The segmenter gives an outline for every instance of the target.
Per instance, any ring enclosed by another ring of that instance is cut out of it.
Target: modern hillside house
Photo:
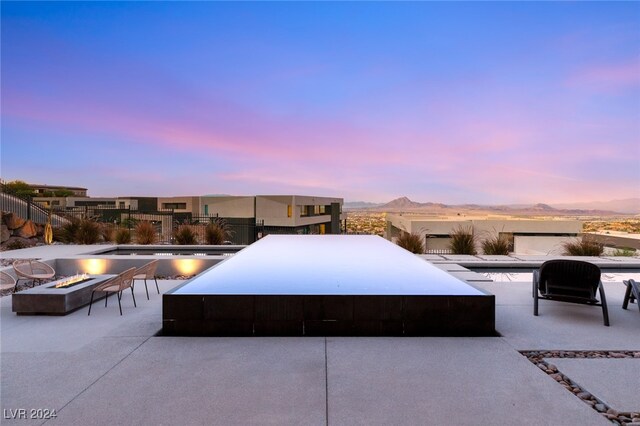
[[[450,235],[454,230],[460,227],[472,229],[477,238],[478,242],[491,235],[499,235],[504,237],[510,242],[513,253],[535,255],[558,254],[562,251],[562,243],[569,240],[574,240],[582,231],[582,221],[571,219],[538,219],[520,218],[508,216],[450,216],[446,217],[436,216],[421,216],[394,214],[388,214],[387,219],[387,238],[393,241],[403,232],[419,234],[424,240],[427,253],[441,253],[447,251],[451,240]]]
[[[88,197],[71,196],[67,197],[34,197],[33,201],[38,203],[46,207],[61,208],[74,208],[81,207],[104,208],[110,208],[140,210],[148,211],[156,209],[157,201],[157,197]]]
[[[217,216],[236,221],[242,221],[264,223],[264,233],[332,234],[340,234],[340,223],[346,219],[346,213],[342,212],[343,198],[292,195],[226,196],[219,196],[158,197],[158,210],[164,210],[171,209],[178,214],[182,213],[194,216]]]
[[[61,191],[68,191],[72,193],[76,197],[87,197],[87,193],[88,189],[81,187],[74,187],[53,185],[29,184],[33,189],[36,194],[44,195]]]

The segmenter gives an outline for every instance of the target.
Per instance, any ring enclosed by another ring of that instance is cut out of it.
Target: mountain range
[[[552,205],[542,203],[532,204],[488,205],[471,204],[451,205],[430,202],[422,203],[413,201],[406,197],[401,197],[384,204],[360,201],[356,202],[345,202],[343,206],[346,209],[363,209],[381,211],[423,210],[433,212],[450,213],[450,210],[456,210],[511,213],[550,214],[566,214],[597,215],[628,214],[635,215],[640,214],[640,198],[632,198],[616,200],[572,203],[564,203]]]

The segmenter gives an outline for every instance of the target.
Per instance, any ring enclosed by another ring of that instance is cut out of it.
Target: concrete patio
[[[532,315],[531,283],[478,282],[473,284],[496,295],[496,327],[502,336],[479,338],[353,338],[347,337],[253,338],[165,337],[156,335],[161,328],[161,297],[153,291],[147,301],[142,284],[136,287],[137,308],[133,307],[130,294],[123,295],[123,317],[119,313],[114,299],[106,309],[100,302],[87,317],[87,307],[63,317],[17,316],[11,312],[11,296],[0,299],[1,359],[1,403],[3,424],[111,425],[116,424],[244,425],[249,424],[359,425],[440,424],[482,425],[511,424],[544,425],[607,425],[610,421],[552,379],[518,351],[530,350],[620,350],[640,352],[640,313],[634,304],[627,311],[621,309],[625,287],[620,283],[605,283],[612,327],[603,326],[600,308],[541,300],[539,318]],[[624,359],[558,359],[557,368],[615,410],[640,412],[640,358]],[[29,418],[39,410],[55,410],[56,417],[49,420]],[[183,281],[160,280],[161,293],[172,288]],[[26,420],[17,418],[23,410]]]

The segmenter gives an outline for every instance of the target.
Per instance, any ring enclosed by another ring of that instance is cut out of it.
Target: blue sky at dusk
[[[382,202],[404,195],[418,201],[457,203],[568,202],[640,197],[640,2],[587,2],[468,3],[326,2],[200,2],[50,3],[2,2],[1,55],[1,174],[3,179],[87,187],[91,196],[236,194],[241,195],[295,193]]]

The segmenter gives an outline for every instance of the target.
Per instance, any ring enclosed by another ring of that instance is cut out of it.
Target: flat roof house
[[[522,218],[507,216],[421,216],[394,214],[388,214],[387,219],[387,230],[386,235],[389,240],[394,240],[403,232],[419,234],[425,240],[426,253],[443,253],[448,251],[451,239],[450,235],[457,227],[470,227],[480,241],[492,235],[497,234],[506,238],[511,243],[512,253],[537,255],[542,254],[558,254],[562,252],[562,243],[576,238],[582,231],[583,224],[581,220],[567,219],[544,219]]]
[[[158,210],[172,209],[176,213],[183,213],[195,216],[217,216],[229,219],[244,220],[263,224],[265,233],[335,234],[340,233],[341,222],[346,219],[346,213],[342,212],[343,198],[296,195],[276,195],[232,196],[214,196],[158,197]]]

